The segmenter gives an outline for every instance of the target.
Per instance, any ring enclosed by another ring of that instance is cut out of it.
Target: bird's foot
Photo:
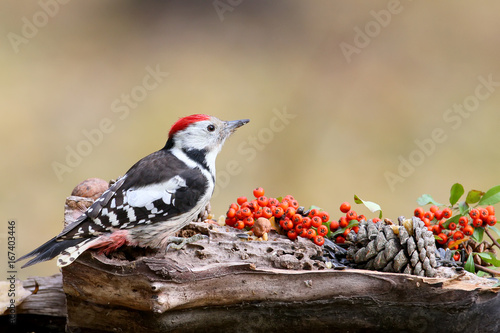
[[[167,241],[169,243],[168,244],[165,251],[166,252],[171,248],[178,250],[183,248],[185,245],[193,243],[206,238],[208,239],[209,237],[205,235],[201,234],[196,234],[188,238],[182,237],[169,237]]]

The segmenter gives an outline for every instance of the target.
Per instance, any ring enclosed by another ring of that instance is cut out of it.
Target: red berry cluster
[[[255,220],[260,217],[270,218],[274,217],[288,237],[293,240],[299,236],[310,239],[317,245],[320,246],[324,244],[324,237],[329,233],[328,224],[330,217],[326,211],[322,211],[318,209],[313,209],[306,211],[299,204],[292,195],[287,195],[280,200],[270,197],[266,197],[264,189],[260,187],[253,190],[254,200],[249,200],[245,197],[239,197],[236,203],[231,204],[226,214],[226,224],[239,229],[250,228],[254,225]]]
[[[454,241],[462,239],[466,236],[472,236],[475,228],[495,225],[497,221],[495,214],[495,210],[493,206],[481,207],[470,209],[468,216],[466,215],[461,216],[457,219],[452,219],[453,213],[451,209],[447,207],[441,210],[436,206],[434,205],[430,207],[429,211],[425,211],[422,207],[417,207],[414,212],[414,215],[422,220],[429,230],[438,236],[437,242],[445,247]]]

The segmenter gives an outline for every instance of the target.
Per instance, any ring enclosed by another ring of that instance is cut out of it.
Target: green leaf
[[[452,206],[457,203],[460,198],[464,193],[465,192],[463,187],[461,184],[457,183],[456,183],[451,187],[450,192],[450,200],[449,198],[450,203]]]
[[[483,239],[484,235],[484,228],[482,227],[476,227],[472,236],[472,237],[476,242],[481,243]]]
[[[500,184],[489,189],[482,197],[478,204],[481,205],[493,205],[500,202]]]
[[[479,201],[484,194],[484,192],[477,190],[470,190],[467,195],[466,199],[466,203],[469,204],[473,204],[479,202]]]
[[[472,273],[475,273],[475,267],[473,259],[473,254],[475,253],[473,253],[469,255],[467,260],[464,266],[465,270],[466,270]]]
[[[438,203],[428,194],[423,194],[422,196],[417,199],[417,204],[421,206],[424,206],[428,204],[433,204],[437,206],[443,206],[442,204]]]
[[[482,271],[478,271],[476,275],[479,277],[483,277],[489,275],[489,274]]]
[[[453,216],[447,220],[443,223],[443,227],[446,229],[448,228],[449,224],[453,222],[457,224],[458,226],[458,222],[459,218],[463,215],[457,215]]]
[[[469,211],[470,208],[468,204],[464,201],[461,201],[458,206],[460,214],[463,215],[467,215]]]
[[[370,201],[365,201],[360,198],[356,195],[354,195],[354,200],[356,204],[363,204],[373,213],[379,211],[379,218],[382,218],[382,211],[380,205]]]
[[[500,267],[500,260],[496,258],[496,256],[492,253],[486,252],[482,252],[484,253],[478,253],[479,256],[486,262],[496,267]]]
[[[494,231],[499,237],[500,235],[500,231],[497,227],[493,226],[488,226],[489,229]]]

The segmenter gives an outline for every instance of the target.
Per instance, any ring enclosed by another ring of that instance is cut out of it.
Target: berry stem
[[[492,240],[493,244],[499,248],[500,248],[500,244],[496,241],[493,235],[492,235],[487,227],[484,228],[484,229],[486,233],[490,238]]]
[[[500,271],[493,270],[477,264],[474,264],[476,269],[479,270],[483,271],[492,275],[493,276],[498,275],[496,276],[500,276]]]

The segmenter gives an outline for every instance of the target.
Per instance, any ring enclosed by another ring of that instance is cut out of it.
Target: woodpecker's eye
[[[215,130],[215,126],[212,124],[211,124],[207,126],[207,130],[210,132],[213,132]]]

